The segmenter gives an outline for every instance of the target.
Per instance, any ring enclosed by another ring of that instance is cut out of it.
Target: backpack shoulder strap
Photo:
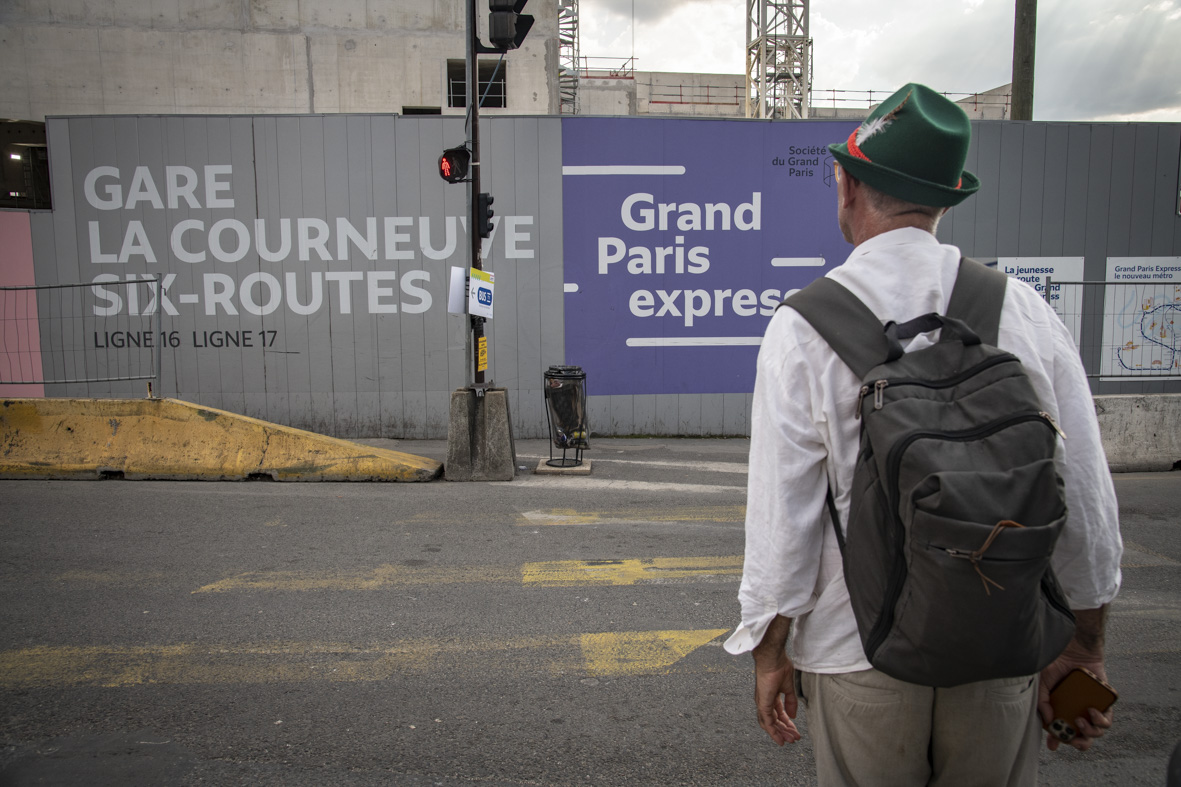
[[[946,315],[966,322],[985,344],[996,346],[998,341],[999,325],[1008,279],[1004,273],[970,258],[962,256]]]
[[[866,305],[844,286],[827,277],[821,277],[784,300],[782,305],[790,306],[806,319],[859,379],[887,358],[889,350],[882,323]]]

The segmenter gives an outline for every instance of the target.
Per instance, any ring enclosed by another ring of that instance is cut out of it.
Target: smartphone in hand
[[[1088,718],[1087,709],[1093,708],[1105,713],[1119,697],[1111,686],[1090,671],[1082,668],[1075,668],[1052,689],[1049,696],[1053,711],[1052,719],[1044,728],[1064,743],[1069,743],[1079,734],[1074,727],[1075,720],[1079,718]]]

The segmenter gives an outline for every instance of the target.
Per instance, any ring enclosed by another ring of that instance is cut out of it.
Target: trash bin
[[[547,419],[551,436],[550,459],[546,464],[555,467],[574,467],[582,464],[582,451],[589,448],[588,431],[586,419],[586,373],[578,366],[562,366],[554,365],[544,372],[543,382]],[[562,448],[562,457],[554,458],[554,448]],[[573,458],[566,456],[569,450],[575,451]]]

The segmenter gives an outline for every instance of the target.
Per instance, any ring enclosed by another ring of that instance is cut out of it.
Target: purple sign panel
[[[827,143],[844,139],[855,125],[845,122],[770,122],[612,118],[574,118],[563,121],[563,169],[566,362],[584,367],[593,394],[740,393],[753,390],[756,354],[766,325],[781,299],[845,260],[851,248],[842,238],[836,222],[836,190]]]

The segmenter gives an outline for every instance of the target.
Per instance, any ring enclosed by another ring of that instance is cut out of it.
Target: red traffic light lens
[[[462,182],[467,176],[471,157],[470,151],[465,147],[446,149],[440,157],[438,167],[440,176],[449,183]]]

